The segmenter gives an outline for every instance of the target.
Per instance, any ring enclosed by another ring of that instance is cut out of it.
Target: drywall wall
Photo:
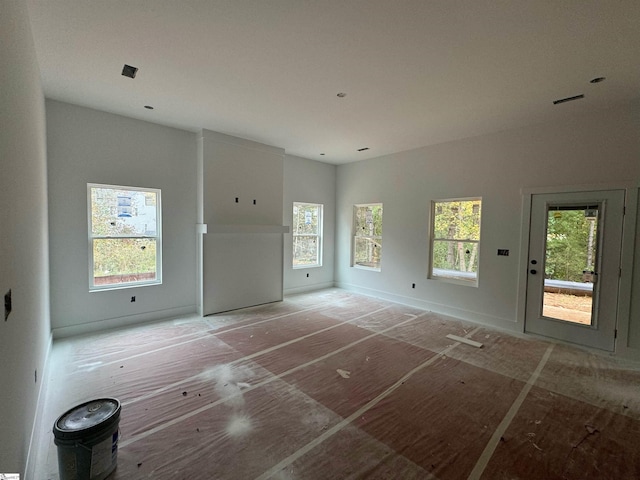
[[[21,473],[21,478],[29,478],[26,473],[27,458],[35,453],[29,449],[50,339],[47,210],[45,107],[26,4],[20,0],[1,0],[0,6],[0,145],[0,299],[11,289],[12,310],[8,318],[0,317],[0,434],[2,439],[0,449],[0,473]]]
[[[630,309],[630,319],[628,339],[628,345],[629,347],[640,351],[640,210],[638,208],[636,220],[636,228],[633,235],[635,240],[634,250],[635,254],[633,269],[631,273],[632,278],[631,293],[632,299]],[[635,193],[635,199],[640,205],[640,187]],[[633,265],[625,265],[623,268],[629,269]],[[623,275],[624,279],[630,275]],[[640,162],[640,158],[636,161]]]
[[[49,215],[51,270],[51,312],[54,335],[75,334],[83,331],[122,325],[195,311],[196,293],[196,177],[197,147],[196,134],[47,99],[47,127],[49,170]],[[163,272],[161,285],[88,292],[87,182],[161,189],[162,213]],[[135,303],[130,302],[131,296],[137,297]]]
[[[635,104],[541,125],[507,131],[423,148],[337,167],[337,213],[336,280],[338,285],[467,319],[521,331],[522,323],[517,317],[520,236],[522,225],[521,188],[547,187],[601,183],[626,183],[640,180],[640,108]],[[478,288],[450,284],[427,279],[428,261],[428,225],[430,202],[436,199],[482,196],[482,215],[479,278]],[[383,230],[383,248],[380,273],[350,267],[350,241],[353,204],[379,202],[384,203]],[[497,256],[497,249],[510,249],[509,257]],[[640,344],[635,336],[633,341],[637,348]]]
[[[322,266],[306,268],[292,268],[292,229],[285,235],[284,250],[284,288],[285,294],[333,286],[334,274],[335,211],[335,194],[336,166],[294,156],[286,155],[284,161],[284,189],[283,220],[284,224],[292,228],[293,208],[293,202],[302,202],[323,204],[323,219]]]
[[[259,304],[282,300],[283,292],[283,231],[282,225],[283,183],[283,149],[210,131],[203,130],[199,139],[198,154],[202,156],[198,161],[198,183],[202,182],[202,221],[206,227],[206,233],[201,235],[201,245],[198,250],[202,263],[202,277],[198,282],[202,287],[201,297],[202,305],[198,305],[198,311],[205,315]]]

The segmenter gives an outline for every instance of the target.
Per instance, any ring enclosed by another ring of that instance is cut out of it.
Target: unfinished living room
[[[0,430],[0,476],[32,480],[203,479],[640,479],[640,253],[640,3],[632,1],[321,1],[157,1],[0,0],[0,163],[0,288],[6,312],[0,327]]]

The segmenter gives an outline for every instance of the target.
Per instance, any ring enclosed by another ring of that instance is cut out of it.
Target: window
[[[293,268],[316,267],[322,265],[322,215],[323,205],[319,204],[293,202]]]
[[[93,184],[88,184],[89,276],[90,290],[94,290],[161,283],[161,223],[160,190]]]
[[[430,278],[463,284],[477,286],[478,282],[478,268],[480,237],[481,198],[457,199],[437,201],[432,202],[431,249],[431,267]]]
[[[354,205],[354,221],[353,266],[362,267],[376,270],[380,270],[382,244],[382,220],[383,208],[382,204]]]

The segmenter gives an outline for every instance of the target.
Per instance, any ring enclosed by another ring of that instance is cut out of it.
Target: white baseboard
[[[36,405],[35,416],[33,422],[25,468],[25,478],[30,479],[35,478],[35,471],[38,460],[38,443],[40,440],[40,435],[43,430],[44,405],[46,393],[46,384],[50,375],[50,358],[53,342],[53,334],[50,332],[47,348],[44,359],[44,364],[40,374],[40,381]]]
[[[89,323],[55,328],[52,330],[54,339],[62,338],[90,333],[105,330],[155,321],[191,314],[195,314],[197,310],[195,304],[186,306],[149,312],[109,319],[101,320]]]
[[[289,295],[319,290],[328,288],[332,288],[335,286],[334,282],[323,282],[325,283],[320,283],[302,286],[300,287],[295,287],[289,288],[284,290],[284,295]]]
[[[378,298],[444,315],[450,316],[458,319],[499,329],[511,332],[520,332],[518,323],[515,318],[513,320],[501,318],[451,306],[423,300],[418,298],[401,295],[379,290],[363,287],[345,283],[337,282],[335,286],[342,289]]]

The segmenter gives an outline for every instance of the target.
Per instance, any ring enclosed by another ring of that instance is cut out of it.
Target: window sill
[[[459,278],[455,278],[439,276],[432,276],[428,279],[444,283],[448,283],[451,284],[478,288],[478,280],[471,280]]]
[[[381,272],[381,268],[371,267],[355,264],[351,266],[354,268],[355,268],[368,271]]]
[[[124,284],[116,285],[106,285],[103,287],[89,287],[89,293],[103,292],[106,291],[121,290],[135,288],[162,285],[162,281],[153,281],[155,282],[133,283]]]

